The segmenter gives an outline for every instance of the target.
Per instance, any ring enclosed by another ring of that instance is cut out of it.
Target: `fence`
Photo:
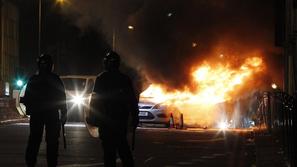
[[[297,126],[297,98],[297,94],[293,96],[281,91],[275,91],[273,92],[263,92],[259,99],[259,104],[257,113],[258,117],[257,125],[260,130],[269,133],[280,140],[286,157],[287,157],[291,167],[297,167]]]

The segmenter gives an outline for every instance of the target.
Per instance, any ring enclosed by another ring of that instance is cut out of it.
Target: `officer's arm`
[[[103,92],[104,86],[103,88],[102,76],[98,76],[95,81],[94,88],[93,87],[93,92],[98,94]]]
[[[67,110],[66,97],[65,88],[63,83],[61,79],[59,78],[58,82],[59,84],[58,88],[60,93],[59,98],[60,99],[59,104],[60,102],[59,108],[61,111],[61,119],[62,123],[65,123],[67,119]]]
[[[26,115],[30,115],[30,113],[32,109],[33,97],[31,97],[35,94],[31,91],[33,91],[32,86],[32,77],[31,77],[28,82],[26,88],[24,97],[22,98],[22,102],[26,107]]]

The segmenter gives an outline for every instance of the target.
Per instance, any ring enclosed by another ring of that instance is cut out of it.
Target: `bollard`
[[[183,114],[181,112],[179,122],[179,129],[184,129],[184,123]]]
[[[169,128],[174,128],[174,120],[173,115],[174,114],[170,113],[169,124]]]

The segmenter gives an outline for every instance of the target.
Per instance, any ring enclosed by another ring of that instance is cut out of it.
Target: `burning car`
[[[139,105],[139,119],[140,125],[144,125],[161,124],[166,126],[167,127],[171,126],[172,125],[176,127],[178,127],[180,123],[180,113],[178,109],[177,108],[164,103],[143,102],[142,102],[139,102],[138,107]]]

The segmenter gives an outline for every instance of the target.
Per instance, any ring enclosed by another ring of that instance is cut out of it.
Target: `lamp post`
[[[116,44],[117,39],[117,35],[116,28],[115,27],[117,26],[115,26],[113,27],[112,38],[112,50],[115,51],[116,51],[117,47],[116,49],[117,42]],[[133,25],[128,25],[128,27],[127,27],[129,31],[134,31],[134,29],[135,29]]]
[[[39,4],[38,4],[39,6],[38,11],[39,9],[38,16],[38,57],[39,57],[41,53],[41,49],[42,33],[42,11],[43,3],[42,1],[44,0],[39,0]],[[57,4],[58,2],[61,6],[62,5],[67,2],[65,1],[67,0],[55,0]]]
[[[39,13],[38,18],[39,16],[38,27],[38,58],[40,56],[41,52],[41,24],[42,18],[41,20],[42,14],[42,0],[39,0]]]

